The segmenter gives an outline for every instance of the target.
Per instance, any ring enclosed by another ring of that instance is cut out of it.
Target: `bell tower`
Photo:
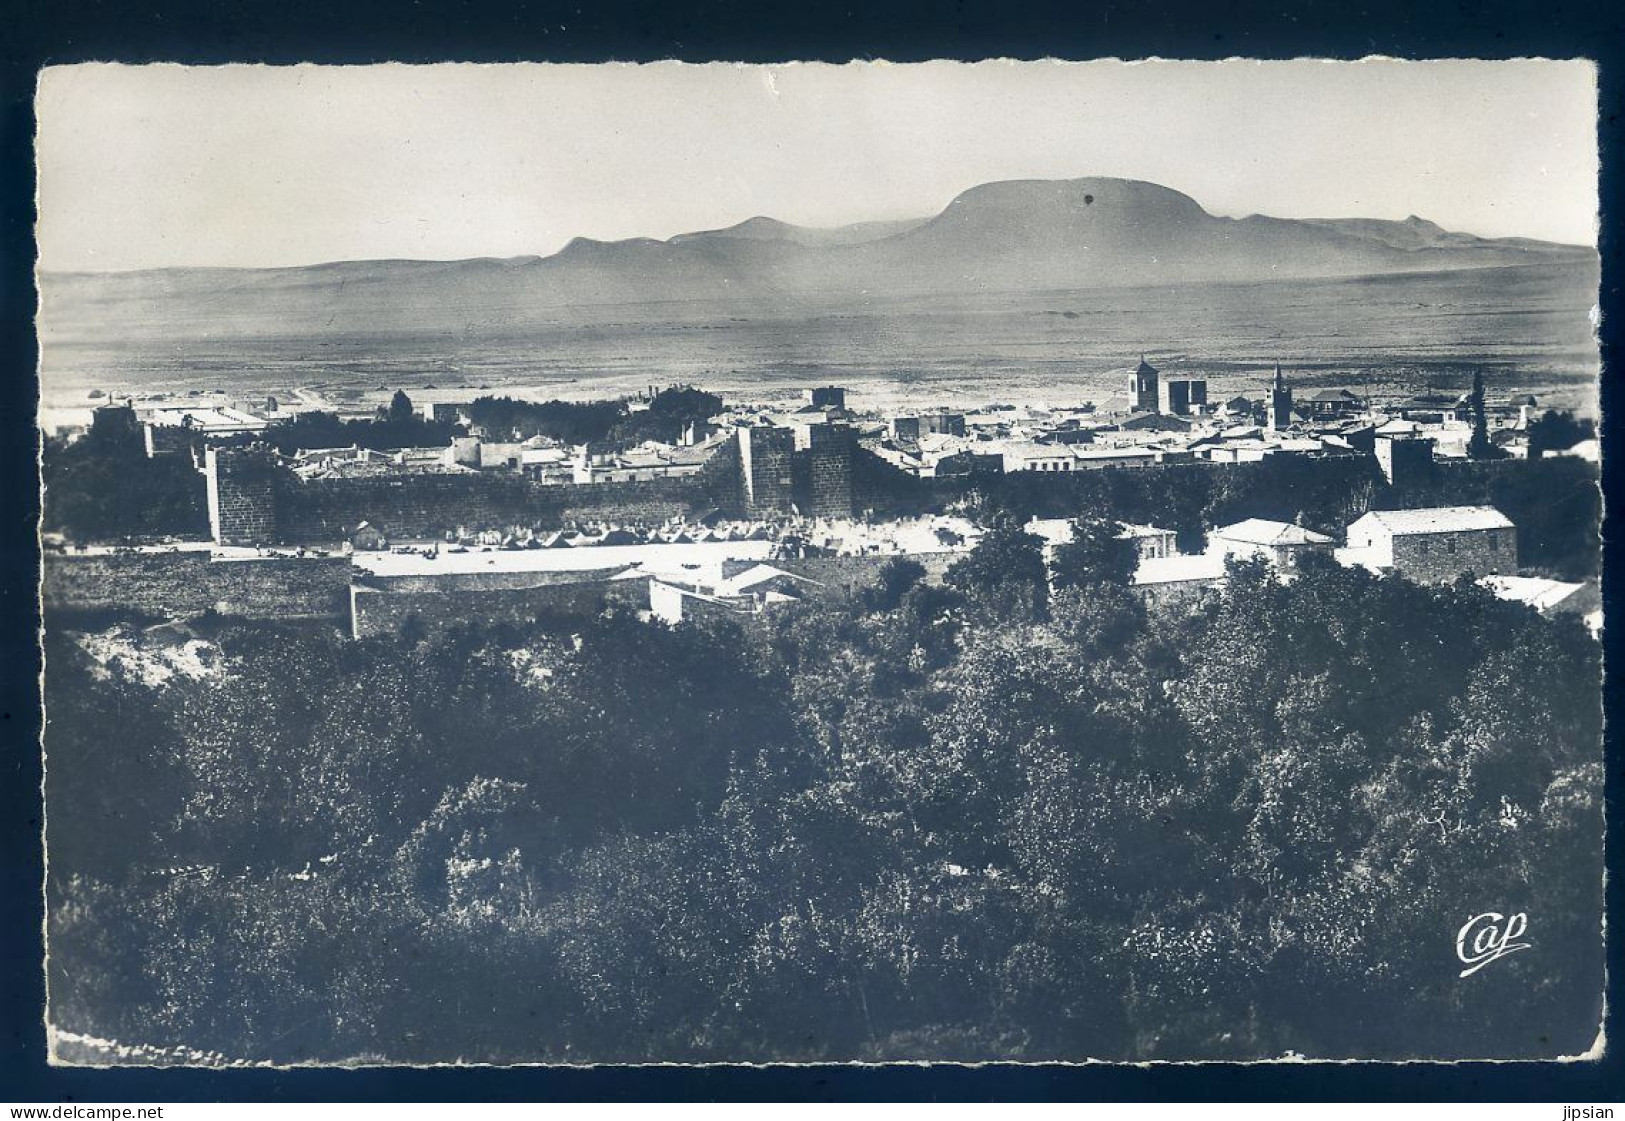
[[[1270,431],[1281,431],[1290,427],[1293,407],[1292,391],[1287,385],[1279,362],[1277,360],[1274,370],[1274,375],[1269,397],[1267,412],[1267,425]]]
[[[1138,412],[1154,412],[1158,411],[1159,393],[1159,371],[1147,363],[1142,352],[1140,361],[1130,377],[1129,394],[1134,403],[1134,410]]]

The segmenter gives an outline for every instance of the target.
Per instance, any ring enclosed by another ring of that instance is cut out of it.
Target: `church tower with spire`
[[[1287,386],[1279,361],[1274,366],[1274,375],[1269,397],[1267,412],[1267,428],[1272,431],[1282,431],[1290,426],[1293,408],[1292,390]]]

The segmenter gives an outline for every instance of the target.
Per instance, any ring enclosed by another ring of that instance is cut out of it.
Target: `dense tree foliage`
[[[1215,1058],[1270,1055],[1498,1057],[1580,1052],[1592,1043],[1600,1005],[1601,772],[1598,647],[1578,624],[1501,602],[1472,586],[1426,588],[1309,561],[1291,584],[1244,564],[1211,603],[1148,614],[1129,590],[1093,580],[1042,599],[1033,539],[1001,530],[939,586],[902,563],[852,604],[787,604],[755,626],[657,627],[618,615],[418,642],[361,641],[266,626],[228,628],[213,641],[220,672],[149,686],[128,665],[94,663],[71,634],[53,636],[47,685],[53,1013],[60,1027],[127,1042],[205,1045],[246,1057],[528,1060]],[[1488,910],[1529,913],[1533,947],[1461,979],[1453,939],[1466,918]]]
[[[1015,472],[975,480],[968,488],[967,505],[981,520],[1076,517],[1081,510],[1103,519],[1151,525],[1175,531],[1186,551],[1200,551],[1206,528],[1257,516],[1296,522],[1322,532],[1337,533],[1373,505],[1386,486],[1370,456],[1322,458],[1273,456],[1259,463],[1213,465],[1198,462],[1133,470],[1113,469],[1065,473]]]
[[[393,395],[389,405],[380,418],[392,424],[402,424],[415,418],[414,406],[406,392],[398,389]]]
[[[1041,540],[1012,525],[1004,524],[990,529],[971,551],[950,565],[944,577],[948,585],[971,597],[979,609],[975,614],[984,615],[991,621],[1018,619],[1037,621],[1046,615],[1048,594],[1048,574]]]
[[[629,446],[648,440],[677,443],[687,425],[708,420],[724,411],[721,397],[690,387],[672,387],[656,393],[645,408],[633,412],[625,401],[568,402],[555,400],[539,403],[500,397],[480,397],[469,406],[470,420],[494,439],[527,438],[539,435],[571,444],[602,443]]]
[[[1258,463],[1173,465],[1135,470],[1104,470],[1067,473],[1017,472],[977,480],[956,494],[954,482],[933,480],[938,503],[959,506],[982,521],[1075,517],[1083,510],[1098,518],[1153,525],[1177,532],[1181,549],[1200,552],[1206,529],[1253,517],[1293,522],[1341,540],[1347,526],[1368,510],[1478,504],[1495,505],[1518,526],[1520,561],[1569,580],[1594,577],[1598,570],[1601,499],[1596,466],[1577,458],[1439,462],[1432,472],[1389,486],[1369,455],[1323,458],[1277,455]],[[913,510],[930,500],[904,491]]]
[[[541,436],[574,445],[603,440],[627,413],[624,402],[603,401],[580,403],[553,400],[539,403],[503,397],[482,397],[469,404],[468,413],[472,424],[495,440],[524,439]]]
[[[206,481],[187,454],[148,458],[140,441],[109,439],[93,432],[70,445],[48,439],[43,449],[42,474],[47,496],[44,506],[44,527],[77,541],[94,542],[207,534]]]
[[[1052,582],[1056,588],[1084,588],[1105,585],[1127,586],[1132,583],[1139,561],[1139,551],[1133,539],[1125,536],[1119,524],[1105,518],[1086,517],[1073,520],[1071,540],[1058,545],[1051,560]]]
[[[314,449],[358,447],[381,451],[415,447],[443,447],[449,445],[457,432],[456,424],[428,419],[415,412],[406,394],[398,391],[390,406],[380,410],[374,419],[343,420],[334,413],[314,411],[301,413],[273,423],[265,429],[262,439],[285,454]]]
[[[611,434],[613,438],[628,444],[649,440],[671,443],[677,442],[686,427],[697,422],[703,422],[723,412],[723,401],[719,396],[691,387],[672,387],[658,392],[650,401],[647,409],[629,414]]]
[[[1596,437],[1595,423],[1588,419],[1579,419],[1570,411],[1548,410],[1528,424],[1528,454],[1531,459],[1538,459],[1547,452],[1567,450],[1582,442]]]
[[[1469,413],[1472,430],[1467,447],[1467,454],[1471,459],[1480,460],[1505,459],[1508,453],[1493,443],[1489,436],[1485,397],[1485,389],[1481,369],[1475,369],[1472,386],[1468,396]]]

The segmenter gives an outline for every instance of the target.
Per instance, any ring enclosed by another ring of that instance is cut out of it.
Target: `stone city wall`
[[[80,555],[47,555],[43,561],[45,611],[62,615],[105,612],[155,618],[184,618],[212,610],[222,615],[261,619],[330,619],[341,622],[347,617],[351,564],[346,556],[214,559],[205,551]]]
[[[693,475],[633,482],[557,485],[506,472],[407,472],[305,479],[278,465],[263,451],[222,449],[210,455],[209,503],[216,540],[229,544],[336,544],[361,521],[371,522],[394,540],[437,538],[458,527],[473,531],[523,526],[546,530],[582,520],[647,525],[715,510],[734,517],[753,511],[769,516],[789,511],[792,498],[804,511],[824,516],[846,516],[858,510],[881,515],[909,508],[921,495],[920,483],[861,449],[847,435],[798,453],[790,451],[789,432],[752,432],[751,467],[759,492],[753,502],[746,493],[739,441],[724,445]]]
[[[654,524],[715,509],[737,515],[741,505],[737,455],[721,451],[693,475],[636,482],[554,486],[512,473],[417,472],[345,477],[302,479],[258,452],[220,452],[211,454],[210,491],[211,521],[218,541],[229,544],[336,544],[361,521],[368,521],[396,540],[438,538],[459,527],[474,531],[522,526],[549,530],[576,521],[608,521],[620,524]]]

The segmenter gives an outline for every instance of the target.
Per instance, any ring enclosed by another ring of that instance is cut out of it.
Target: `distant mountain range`
[[[758,216],[732,227],[671,237],[604,242],[579,237],[551,256],[449,261],[378,260],[271,269],[169,269],[122,273],[42,273],[45,338],[240,337],[509,329],[611,313],[604,308],[719,300],[774,307],[899,295],[1018,293],[1189,283],[1286,280],[1476,269],[1535,263],[1567,263],[1596,268],[1594,249],[1519,239],[1489,239],[1447,231],[1425,220],[1216,218],[1185,194],[1152,183],[1108,178],[994,182],[966,190],[935,217],[813,230]]]

